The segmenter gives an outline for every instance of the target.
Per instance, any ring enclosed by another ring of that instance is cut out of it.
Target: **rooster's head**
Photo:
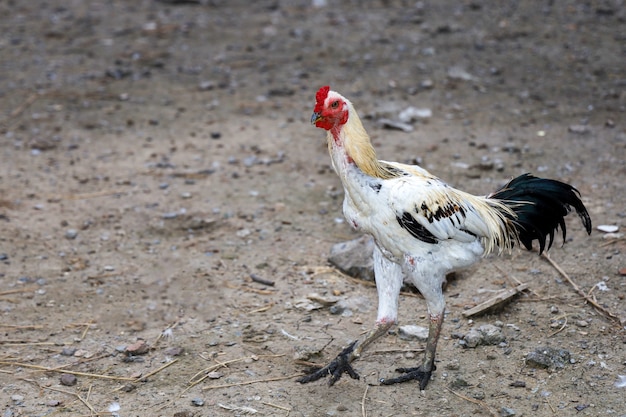
[[[339,94],[333,91],[331,91],[329,86],[324,86],[317,91],[316,98],[316,103],[311,121],[315,126],[326,130],[330,130],[343,125],[347,122],[349,113],[347,100]]]

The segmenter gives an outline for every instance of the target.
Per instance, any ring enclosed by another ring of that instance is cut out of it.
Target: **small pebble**
[[[587,321],[583,320],[579,320],[575,322],[578,327],[587,327],[589,325]]]
[[[0,253],[0,261],[3,261],[8,260],[9,257],[8,256],[6,253]]]
[[[170,347],[164,351],[165,354],[169,356],[179,356],[184,352],[184,348],[180,347]]]
[[[193,398],[191,401],[192,405],[197,406],[199,407],[204,405],[204,400],[200,398]]]
[[[579,134],[586,134],[590,132],[591,130],[589,126],[583,125],[571,125],[568,127],[568,131],[572,133]]]
[[[619,226],[615,225],[598,225],[597,228],[599,231],[607,233],[616,233],[618,230],[619,232]]]
[[[570,352],[564,349],[557,349],[549,347],[540,347],[531,352],[526,356],[525,361],[527,365],[536,368],[551,368],[549,369],[563,368],[565,364],[570,362],[571,356]]]
[[[516,415],[516,411],[510,408],[506,407],[502,407],[500,411],[500,415],[503,417],[511,417]]]
[[[76,385],[77,381],[77,380],[76,376],[72,374],[67,374],[65,373],[60,375],[60,384],[66,386],[71,386]]]
[[[61,355],[64,356],[74,356],[75,353],[77,349],[72,347],[64,347],[61,352]]]
[[[65,233],[65,238],[68,239],[72,240],[76,238],[78,234],[77,230],[73,229],[68,229]]]
[[[142,340],[138,340],[138,341],[126,347],[125,352],[128,356],[141,355],[147,353],[149,350],[149,346],[146,341]]]

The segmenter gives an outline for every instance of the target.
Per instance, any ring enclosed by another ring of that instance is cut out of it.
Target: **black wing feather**
[[[437,239],[427,228],[422,225],[408,212],[404,212],[402,216],[403,217],[397,216],[397,220],[401,227],[408,231],[412,236],[426,243],[434,244],[439,243]]]

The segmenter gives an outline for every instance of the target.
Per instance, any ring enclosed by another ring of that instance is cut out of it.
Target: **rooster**
[[[340,178],[345,192],[343,211],[348,222],[354,229],[371,235],[375,240],[374,268],[378,299],[377,319],[374,328],[344,349],[326,367],[316,368],[297,380],[303,384],[328,376],[331,386],[345,373],[356,380],[360,377],[351,364],[370,344],[383,335],[396,323],[400,290],[404,281],[413,284],[425,298],[429,314],[429,332],[423,361],[415,368],[398,368],[399,376],[379,381],[386,385],[417,379],[421,390],[425,389],[435,368],[435,353],[444,318],[445,303],[442,287],[446,274],[470,266],[488,253],[509,251],[518,243],[531,251],[533,240],[539,240],[539,254],[551,247],[555,232],[560,227],[565,241],[566,229],[564,218],[573,207],[581,219],[587,233],[591,234],[591,219],[574,186],[559,181],[537,178],[527,173],[511,180],[502,188],[486,197],[476,196],[453,188],[421,167],[379,160],[358,115],[350,101],[326,86],[317,91],[312,124],[327,131],[328,146],[334,169]]]

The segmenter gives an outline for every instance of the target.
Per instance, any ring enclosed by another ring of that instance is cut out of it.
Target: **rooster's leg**
[[[404,374],[395,378],[381,379],[381,384],[388,385],[414,380],[419,381],[420,389],[424,390],[428,383],[432,374],[435,369],[435,357],[437,345],[444,319],[445,303],[442,290],[442,285],[445,280],[445,274],[437,275],[434,276],[429,273],[424,273],[422,268],[416,263],[409,258],[409,263],[408,273],[415,285],[426,300],[430,318],[428,339],[423,360],[420,366],[412,368],[399,368],[395,370]]]
[[[376,283],[378,295],[378,310],[376,326],[365,335],[345,348],[337,357],[326,366],[300,378],[296,381],[303,383],[315,381],[326,376],[330,376],[329,385],[333,385],[345,372],[354,379],[359,379],[359,374],[351,367],[351,362],[360,357],[361,353],[372,343],[386,333],[397,322],[398,299],[403,280],[402,268],[397,264],[385,258],[379,249],[375,246],[374,255],[374,266]]]
[[[431,377],[432,373],[436,368],[434,362],[437,343],[443,322],[443,315],[434,315],[430,314],[429,334],[424,357],[421,366],[410,368],[397,368],[396,371],[404,374],[396,378],[380,379],[381,384],[388,385],[414,380],[419,381],[420,389],[424,391]]]

